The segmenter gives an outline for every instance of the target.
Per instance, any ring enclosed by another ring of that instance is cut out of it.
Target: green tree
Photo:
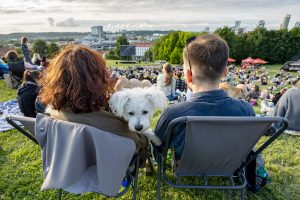
[[[235,32],[228,27],[226,26],[223,28],[218,28],[214,33],[218,35],[226,41],[229,47],[230,52],[230,56],[234,57],[233,56],[236,52],[235,53],[237,41],[237,35],[234,33]]]
[[[182,54],[182,50],[181,50],[177,47],[175,47],[175,48],[171,54],[170,57],[170,63],[175,64],[181,64],[183,63],[182,59],[183,61]]]
[[[153,53],[151,48],[146,51],[144,57],[145,55],[145,59],[149,62],[152,62],[153,60]]]
[[[59,47],[56,43],[52,42],[47,46],[47,57],[52,58],[58,53],[60,49]]]
[[[45,41],[43,40],[36,40],[33,44],[32,50],[34,53],[38,53],[42,56],[47,55],[47,45]]]
[[[111,51],[110,49],[108,53],[105,57],[105,59],[112,60],[118,60],[119,58],[119,56],[117,56],[115,50],[111,49]]]
[[[129,43],[126,36],[124,35],[120,36],[119,36],[116,41],[116,55],[120,57],[121,57],[120,52],[120,46],[123,45],[129,45]]]

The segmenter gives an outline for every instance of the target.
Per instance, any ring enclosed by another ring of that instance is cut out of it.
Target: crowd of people
[[[175,105],[170,105],[162,114],[156,125],[155,132],[162,142],[162,146],[165,145],[167,127],[172,120],[178,117],[187,116],[257,116],[254,107],[260,104],[264,106],[264,114],[287,117],[291,121],[289,129],[300,131],[300,107],[298,103],[300,99],[300,85],[299,76],[280,71],[272,78],[267,69],[245,69],[227,65],[229,50],[227,43],[216,35],[208,34],[199,37],[195,37],[187,41],[183,53],[184,62],[183,66],[176,66],[166,63],[161,67],[150,66],[138,67],[129,67],[125,69],[115,67],[107,68],[105,61],[99,53],[87,47],[80,45],[70,45],[65,48],[48,64],[35,53],[32,59],[27,44],[28,38],[22,38],[22,49],[24,60],[20,59],[19,55],[14,51],[9,51],[1,62],[1,70],[5,73],[10,71],[15,75],[15,68],[21,69],[18,75],[23,81],[18,90],[18,100],[20,108],[25,116],[34,117],[37,112],[45,112],[58,119],[86,124],[134,140],[137,146],[137,150],[145,154],[147,153],[149,144],[147,139],[142,135],[130,131],[125,121],[113,115],[108,108],[108,101],[110,96],[114,91],[116,80],[124,78],[141,81],[146,80],[161,90],[170,101],[176,101]],[[172,139],[171,145],[175,150],[175,159],[179,161],[183,151],[185,128],[181,125]],[[292,89],[287,88],[294,84]]]
[[[293,74],[280,70],[275,75],[271,76],[265,67],[247,68],[237,67],[231,64],[226,67],[226,71],[220,80],[219,88],[225,90],[230,97],[247,100],[253,106],[260,106],[260,115],[271,115],[279,100],[290,87],[295,85],[299,79],[299,74]],[[36,109],[33,105],[39,108],[38,111],[43,111],[45,106],[39,102],[38,95],[41,83],[40,79],[44,76],[44,71],[49,64],[46,60],[45,56],[41,57],[38,53],[30,52],[27,44],[29,38],[21,37],[21,49],[23,54],[23,58],[14,50],[9,51],[0,61],[0,75],[10,73],[13,79],[20,84],[18,91],[18,101],[21,109],[25,116],[35,117],[36,113]],[[164,92],[169,101],[183,101],[190,98],[192,92],[187,85],[187,76],[184,72],[184,66],[173,66],[166,62],[163,66],[142,66],[122,68],[115,67],[107,68],[108,78],[110,84],[114,84],[119,78],[126,78],[132,82],[147,80],[147,84],[156,85],[158,89]]]

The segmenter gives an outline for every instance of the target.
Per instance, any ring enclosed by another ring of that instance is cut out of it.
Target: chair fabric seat
[[[78,194],[88,192],[97,192],[109,196],[115,196],[119,192],[122,181],[125,176],[131,160],[135,152],[136,148],[134,141],[127,138],[122,137],[85,125],[53,119],[46,115],[38,114],[36,119],[35,136],[42,149],[43,171],[45,179],[42,186],[42,190],[51,189],[57,189],[61,188],[67,191]]]

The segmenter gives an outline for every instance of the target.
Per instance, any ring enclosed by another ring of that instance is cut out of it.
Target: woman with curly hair
[[[59,53],[57,57],[52,60],[49,66],[45,71],[46,77],[43,82],[43,87],[39,95],[41,103],[47,106],[46,113],[50,113],[50,116],[58,119],[87,125],[121,136],[132,139],[136,144],[139,151],[145,152],[148,145],[148,141],[145,137],[133,132],[129,130],[126,122],[122,119],[115,116],[107,111],[108,100],[110,96],[111,88],[109,81],[109,75],[107,70],[105,61],[99,53],[83,45],[69,45]]]

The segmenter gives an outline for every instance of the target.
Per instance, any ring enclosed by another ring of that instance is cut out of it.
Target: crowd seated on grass
[[[181,102],[176,102],[164,111],[156,125],[155,132],[165,146],[167,127],[171,120],[181,116],[193,115],[198,116],[254,116],[258,114],[254,109],[260,106],[263,115],[282,116],[292,121],[288,129],[300,131],[300,108],[299,104],[300,94],[300,84],[299,75],[291,74],[280,70],[273,78],[266,69],[257,67],[239,68],[232,66],[226,68],[229,51],[227,44],[224,40],[215,35],[208,34],[196,37],[187,42],[183,52],[184,62],[183,66],[173,66],[167,62],[163,67],[151,66],[119,68],[115,67],[107,68],[105,61],[99,53],[87,47],[79,45],[66,46],[57,57],[52,60],[49,66],[45,58],[35,53],[33,58],[28,57],[28,48],[25,41],[22,45],[25,61],[21,59],[17,52],[11,51],[6,54],[5,60],[0,60],[0,70],[5,73],[12,71],[16,68],[20,68],[22,72],[19,76],[23,83],[18,90],[18,102],[21,110],[25,116],[35,117],[37,112],[46,112],[52,117],[62,120],[85,124],[119,135],[132,139],[137,144],[137,150],[143,155],[144,161],[148,155],[149,145],[147,138],[143,135],[131,132],[124,120],[113,115],[108,108],[108,100],[110,95],[121,88],[132,88],[135,84],[139,87],[147,87],[155,84],[158,89],[163,91],[170,101],[178,100],[182,95],[187,97]],[[184,146],[184,127],[179,127],[177,134],[173,137],[171,146],[175,148],[175,165],[180,159]],[[41,86],[39,79],[44,75]],[[293,84],[294,88],[288,89]],[[154,149],[159,151],[159,147]]]

